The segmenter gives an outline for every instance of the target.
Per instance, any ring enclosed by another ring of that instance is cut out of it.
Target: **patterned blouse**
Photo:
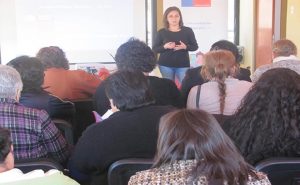
[[[206,185],[208,184],[207,180],[205,176],[201,176],[195,180],[191,183],[188,176],[190,171],[194,168],[196,164],[196,160],[189,160],[183,161],[184,160],[170,164],[164,165],[159,168],[155,168],[144,171],[138,172],[130,178],[128,185]],[[256,172],[257,176],[258,176],[259,180],[253,178],[249,175],[249,181],[246,185],[271,185],[267,177],[263,173]],[[223,183],[225,185],[228,183]]]
[[[257,82],[261,75],[265,72],[271,69],[278,68],[287,68],[292,70],[300,74],[300,59],[293,55],[292,55],[288,57],[283,57],[283,56],[275,58],[274,57],[273,63],[269,64],[263,65],[257,68],[252,76],[251,75],[252,82]]]

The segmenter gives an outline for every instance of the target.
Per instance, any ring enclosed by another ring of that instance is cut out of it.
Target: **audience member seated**
[[[61,163],[66,161],[69,155],[69,151],[67,143],[61,133],[51,120],[49,116],[45,111],[26,107],[18,103],[22,87],[22,82],[19,73],[13,68],[9,66],[0,65],[0,127],[6,128],[10,129],[14,148],[14,152],[16,159],[51,158]]]
[[[54,46],[47,47],[41,48],[37,54],[37,59],[38,57],[46,68],[44,82],[43,86],[45,90],[56,96],[60,97],[61,99],[68,100],[86,99],[92,97],[101,81],[100,77],[98,75],[94,75],[86,72],[82,70],[69,70],[69,63],[67,59],[63,50],[58,47]]]
[[[217,121],[210,115],[203,111],[183,109],[166,114],[162,117],[159,126],[159,136],[157,144],[157,150],[154,161],[154,168],[140,172],[130,178],[129,185],[144,184],[193,184],[197,185],[222,184],[239,185],[237,184],[260,185],[271,185],[268,179],[264,174],[254,171],[253,167],[246,163],[232,142],[219,125]]]
[[[262,75],[245,97],[239,109],[235,114],[233,118],[224,123],[223,128],[233,140],[240,150],[246,161],[253,165],[265,159],[273,157],[300,157],[300,145],[299,141],[300,135],[300,75],[290,69],[280,68],[269,70]]]
[[[206,80],[202,78],[201,74],[200,73],[202,66],[197,67],[189,69],[186,73],[185,77],[183,80],[181,88],[181,93],[185,103],[186,103],[188,96],[189,93],[191,88],[197,85],[201,85],[206,82]],[[219,50],[226,50],[231,51],[234,56],[238,67],[239,65],[243,58],[239,53],[237,46],[231,42],[230,42],[226,40],[222,40],[215,42],[211,47],[210,51]],[[239,72],[236,74],[236,78],[240,80],[243,80],[251,82],[250,75],[251,74],[249,70],[244,68],[240,68]]]
[[[204,110],[212,114],[231,115],[234,113],[240,104],[242,99],[252,86],[252,83],[247,81],[242,81],[234,78],[237,73],[239,69],[232,53],[228,51],[224,50],[219,50],[215,51],[211,51],[204,55],[203,59],[204,65],[201,69],[201,74],[204,80],[205,79],[209,81],[201,85],[195,86],[192,88],[189,94],[187,104],[187,108],[195,108],[199,109]]]
[[[112,163],[118,160],[126,158],[152,158],[155,153],[159,120],[162,115],[174,109],[172,106],[161,106],[153,105],[154,101],[150,91],[147,78],[143,73],[138,71],[134,72],[130,71],[119,70],[106,79],[106,92],[114,112],[111,116],[99,123],[94,124],[88,127],[83,133],[76,146],[72,156],[70,166],[75,168],[71,169],[71,173],[75,169],[84,174],[92,175],[92,184],[107,184],[107,170]]]
[[[155,99],[155,105],[172,105],[176,107],[181,107],[183,106],[179,90],[177,88],[174,82],[170,80],[147,75],[156,67],[156,61],[155,56],[153,52],[150,47],[143,42],[139,40],[132,38],[127,42],[121,45],[118,49],[115,57],[117,68],[120,70],[131,70],[140,71],[144,73],[147,77],[150,83],[150,88]],[[105,83],[103,83],[97,88],[94,99],[96,110],[102,116],[109,108],[109,101],[105,94]]]
[[[70,121],[74,118],[75,110],[73,103],[68,101],[64,101],[55,96],[52,95],[45,91],[42,87],[44,80],[44,68],[41,62],[37,58],[33,57],[24,56],[20,56],[10,61],[7,65],[11,66],[17,70],[20,74],[22,79],[23,87],[20,99],[20,103],[27,107],[41,109],[46,110],[52,119],[55,118],[59,118],[64,119]]]
[[[36,185],[55,184],[59,185],[63,184],[64,185],[79,185],[77,182],[64,175],[63,173],[57,170],[52,169],[45,173],[44,171],[40,169],[34,170],[25,174],[21,170],[14,167],[13,145],[11,140],[10,131],[6,129],[0,128],[0,151],[1,155],[0,156],[0,184],[11,185],[35,184]]]
[[[291,41],[286,39],[282,39],[284,40],[279,40],[274,43],[273,46],[272,55],[273,59],[273,63],[264,65],[257,68],[254,73],[252,77],[253,82],[259,81],[258,80],[262,74],[268,70],[275,68],[288,68],[300,74],[300,59],[296,57],[297,53],[297,48],[295,44]]]

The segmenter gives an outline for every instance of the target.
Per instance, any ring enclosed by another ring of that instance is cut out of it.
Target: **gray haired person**
[[[9,66],[0,65],[0,127],[10,129],[14,150],[14,155],[16,159],[26,159],[47,158],[51,158],[63,164],[68,159],[69,153],[69,148],[67,143],[61,133],[50,119],[48,114],[44,110],[40,110],[26,107],[20,104],[19,101],[20,94],[22,90],[22,81],[19,73],[13,68]]]

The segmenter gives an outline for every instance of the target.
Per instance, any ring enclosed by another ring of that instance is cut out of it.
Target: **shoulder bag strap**
[[[200,97],[201,85],[198,85],[196,97],[196,106],[199,110],[199,101]]]

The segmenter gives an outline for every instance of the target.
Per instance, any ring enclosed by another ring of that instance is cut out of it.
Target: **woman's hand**
[[[167,42],[166,45],[165,43],[163,47],[166,49],[174,49],[175,47],[175,42]]]
[[[179,50],[184,49],[184,51],[187,47],[186,44],[181,41],[178,41],[181,43],[179,45],[175,45],[174,50]]]

